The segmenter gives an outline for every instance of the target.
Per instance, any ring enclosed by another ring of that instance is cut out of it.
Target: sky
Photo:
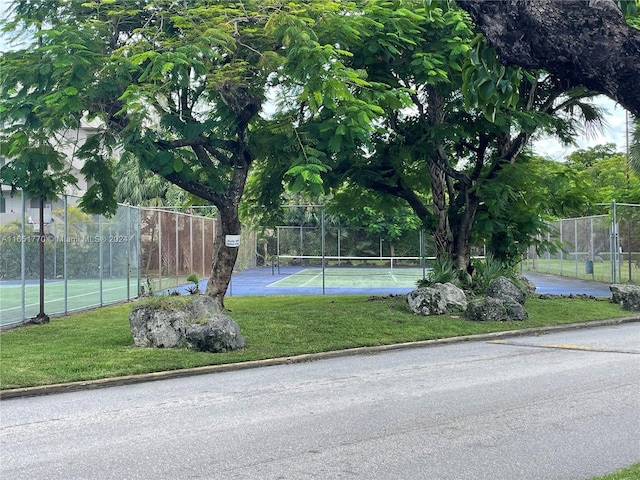
[[[626,152],[626,111],[612,100],[604,96],[599,96],[595,103],[604,109],[605,127],[602,131],[590,136],[584,135],[579,136],[576,140],[577,146],[564,146],[552,138],[544,138],[539,140],[534,143],[533,148],[534,152],[549,159],[557,161],[563,161],[566,156],[577,149],[584,149],[608,143],[613,143],[617,145],[619,152]]]

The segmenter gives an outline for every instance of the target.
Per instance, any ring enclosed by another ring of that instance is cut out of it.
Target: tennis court
[[[294,273],[277,280],[267,286],[268,288],[279,287],[322,287],[359,288],[367,287],[378,288],[415,288],[417,281],[423,278],[425,271],[421,268],[397,268],[393,269],[374,267],[365,268],[333,267],[329,268],[304,268]]]
[[[324,286],[323,283],[322,268],[292,266],[278,267],[274,265],[247,270],[233,274],[227,293],[228,296],[279,295],[374,295],[405,294],[417,287],[416,282],[423,277],[423,269],[416,267],[389,268],[371,267],[332,267],[324,269]],[[601,297],[610,297],[609,284],[533,272],[523,273],[537,285],[536,294],[583,294]],[[164,294],[174,290],[186,295],[189,284],[174,288],[165,290]],[[198,285],[201,291],[206,290],[207,280],[205,279]],[[426,274],[430,269],[424,269]]]
[[[318,267],[283,266],[278,268],[274,265],[234,273],[227,291],[227,296],[278,295],[375,295],[404,294],[416,288],[416,282],[424,276],[422,268],[403,268],[357,267],[325,268],[323,282],[322,268]],[[163,293],[177,292],[187,295],[190,284],[174,288],[164,289]],[[206,289],[207,280],[200,281],[199,287],[202,292]]]
[[[80,279],[68,280],[65,287],[65,280],[46,280],[45,285],[45,312],[50,315],[60,314],[71,311],[93,307],[137,297],[138,283],[131,281],[128,286],[126,278],[116,279],[109,279]],[[22,304],[23,286],[20,281],[2,281],[0,291],[0,325],[13,323],[22,317]],[[39,282],[35,280],[29,280],[24,285],[25,318],[35,317],[39,312]],[[65,290],[67,294],[67,303],[65,307]]]

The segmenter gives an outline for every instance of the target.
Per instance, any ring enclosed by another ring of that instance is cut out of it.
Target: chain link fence
[[[0,326],[19,324],[38,315],[40,308],[40,277],[39,258],[40,244],[44,243],[44,310],[47,315],[56,315],[133,299],[147,292],[164,291],[185,283],[188,275],[195,274],[205,280],[210,274],[216,228],[216,218],[169,210],[142,208],[120,205],[113,217],[85,214],[78,207],[79,197],[68,195],[55,202],[45,203],[44,226],[39,225],[39,203],[17,196],[0,216]],[[236,269],[255,268],[255,233],[244,229]]]
[[[44,243],[45,313],[55,315],[133,299],[147,292],[166,291],[183,284],[191,273],[205,280],[210,274],[216,228],[215,218],[161,208],[141,208],[121,205],[113,217],[85,214],[78,207],[79,197],[68,195],[58,201],[45,204],[43,227],[39,226],[39,203],[19,196],[0,211],[0,326],[21,324],[39,313],[39,244]],[[327,268],[367,268],[365,275],[385,274],[382,269],[394,269],[393,275],[407,274],[421,278],[435,256],[431,238],[420,229],[408,230],[393,236],[371,226],[350,226],[339,218],[327,215],[321,206],[289,207],[288,220],[282,225],[257,232],[249,228],[243,228],[235,271],[242,271],[259,266],[309,266]],[[610,283],[640,283],[640,204],[607,204],[607,214],[551,222],[545,240],[556,243],[559,248],[542,251],[531,248],[522,269]],[[474,248],[473,256],[484,256],[483,248]]]
[[[602,206],[608,210],[607,214],[585,217],[564,219],[549,223],[549,231],[545,238],[538,239],[557,244],[557,248],[540,251],[532,247],[522,265],[524,270],[540,272],[608,283],[623,283],[640,284],[640,205],[613,202]]]
[[[277,265],[286,266],[320,265],[323,259],[326,266],[387,265],[395,263],[417,266],[424,264],[424,259],[436,255],[431,241],[425,241],[424,232],[419,229],[407,230],[392,237],[379,226],[366,227],[350,225],[342,218],[326,214],[322,206],[288,206],[284,224],[263,231],[259,241],[258,253],[260,260],[266,263],[272,262]]]
[[[295,271],[296,278],[301,279],[308,275],[308,281],[301,280],[302,286],[313,285],[320,280],[324,293],[324,287],[335,287],[371,285],[382,287],[404,285],[415,286],[417,281],[423,279],[435,263],[436,253],[432,237],[419,227],[419,222],[404,229],[381,217],[376,223],[360,224],[350,219],[328,214],[322,206],[298,205],[286,207],[283,224],[272,228],[264,229],[258,240],[258,264],[272,265],[273,275]],[[473,247],[472,257],[483,258],[484,247]]]

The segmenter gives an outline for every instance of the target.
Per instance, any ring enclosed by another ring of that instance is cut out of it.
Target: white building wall
[[[83,195],[88,187],[87,181],[80,172],[83,165],[82,160],[78,159],[75,154],[77,150],[87,138],[99,131],[99,124],[95,122],[88,122],[80,128],[63,133],[56,141],[60,146],[66,157],[66,161],[72,174],[77,178],[77,186],[68,185],[63,193],[70,195]],[[22,199],[21,192],[15,192],[12,196],[10,187],[2,184],[2,200],[0,200],[0,226],[13,221],[20,220],[22,208]],[[26,198],[25,216],[32,219],[33,223],[37,223],[39,218],[38,200]],[[52,216],[52,211],[62,207],[62,201],[54,202],[48,201],[45,206],[45,224],[50,223]],[[0,167],[6,163],[6,159],[0,158]]]

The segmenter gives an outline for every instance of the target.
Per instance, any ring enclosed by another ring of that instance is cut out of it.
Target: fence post
[[[142,259],[142,211],[143,211],[141,207],[137,207],[138,214],[137,221],[137,277],[137,295],[140,296],[141,292],[141,281]]]
[[[590,220],[590,237],[589,241],[590,245],[589,247],[590,251],[590,260],[592,261],[592,265],[594,265],[595,256],[594,247],[594,243],[593,222],[593,217],[591,217]],[[595,266],[592,271],[592,280],[595,280]]]
[[[21,282],[22,286],[21,291],[21,320],[23,323],[26,319],[26,299],[25,295],[26,289],[26,262],[25,241],[21,242]],[[21,192],[22,213],[21,218],[21,238],[24,240],[26,233],[25,221],[26,211],[26,199],[24,189]]]
[[[612,283],[617,283],[617,272],[618,242],[617,222],[616,213],[616,203],[614,199],[612,202],[612,221],[611,230],[610,251],[611,271],[611,275]]]
[[[189,272],[191,273],[195,273],[193,267],[193,215],[192,211],[190,211],[189,220],[189,240],[190,244],[189,251]]]
[[[64,243],[63,248],[63,264],[64,286],[64,313],[67,314],[68,312],[68,244],[68,230],[69,226],[68,221],[68,196],[64,194],[63,201],[64,216],[63,235],[63,239]]]
[[[205,257],[206,253],[205,242],[205,227],[206,227],[204,218],[202,218],[201,221],[201,248],[202,254],[201,259],[202,275],[204,279],[206,275],[205,270],[206,261]]]
[[[111,219],[108,224],[109,226],[109,235],[107,241],[108,241],[109,249],[109,278],[113,278],[113,242],[109,240],[113,239],[112,238],[112,224]]]
[[[323,206],[321,212],[321,236],[322,234],[321,243],[322,267],[322,294],[325,295],[325,211]],[[302,226],[301,229],[302,232]]]
[[[627,249],[628,259],[628,283],[632,283],[633,278],[632,273],[632,255],[633,251],[632,244],[633,246],[632,239],[632,218],[631,211],[629,211],[627,219],[628,233]]]
[[[278,275],[280,275],[280,226],[276,226],[276,252],[278,264]]]
[[[305,254],[304,251],[303,232],[303,227],[301,223],[299,230],[300,238],[299,242],[300,244],[300,249],[299,253],[301,256]]]
[[[577,223],[578,223],[577,219],[574,219],[574,247],[575,259],[574,257],[575,265],[575,277],[578,278],[578,262],[579,264],[578,257],[578,228]]]
[[[174,212],[175,218],[174,225],[175,223],[175,266],[176,284],[179,283],[179,256],[180,258],[179,251],[179,231],[178,233],[179,225],[179,213]]]
[[[127,206],[126,209],[127,214],[126,221],[126,233],[127,237],[126,248],[126,280],[127,296],[127,300],[130,300],[130,280],[131,270],[130,272],[131,264],[130,258],[131,252],[130,248],[131,236],[130,232],[131,222],[131,206]]]
[[[99,305],[102,306],[103,304],[103,272],[104,268],[103,257],[103,240],[104,236],[103,234],[102,215],[99,215],[98,219],[99,243]]]
[[[563,221],[561,218],[559,222],[560,230],[560,242],[561,246],[560,255],[560,275],[564,274],[563,273],[563,251],[564,247],[563,234]]]
[[[158,271],[158,276],[159,282],[158,289],[162,291],[162,221],[161,212],[156,210],[158,225]]]
[[[422,269],[422,279],[424,280],[426,277],[426,272],[425,251],[424,242],[425,240],[424,235],[424,231],[422,228],[419,232],[419,247],[420,265]]]

